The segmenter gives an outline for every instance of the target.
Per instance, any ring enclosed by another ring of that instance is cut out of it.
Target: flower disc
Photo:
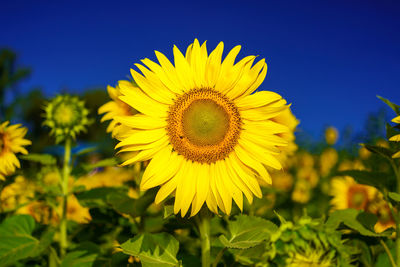
[[[169,113],[167,131],[172,145],[177,152],[183,155],[187,159],[201,163],[212,163],[218,160],[224,159],[233,149],[237,142],[240,131],[241,120],[237,107],[220,93],[209,89],[196,89],[182,95],[171,107]]]

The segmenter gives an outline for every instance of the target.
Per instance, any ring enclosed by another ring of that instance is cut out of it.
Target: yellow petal
[[[282,99],[282,97],[278,94],[273,92],[267,91],[260,91],[250,95],[238,98],[235,102],[236,106],[240,109],[238,110],[247,109],[251,109],[253,108],[265,106],[271,103]]]
[[[124,139],[120,142],[117,144],[115,148],[118,148],[124,146],[131,145],[146,144],[154,142],[162,138],[163,137],[167,136],[166,130],[163,128],[159,129],[145,130],[139,130],[134,132],[128,137]]]
[[[400,134],[393,136],[389,139],[389,141],[393,141],[400,142]]]
[[[221,64],[222,55],[224,46],[223,42],[220,42],[217,47],[213,50],[207,60],[205,77],[209,88],[215,88],[218,78],[220,74]]]
[[[144,93],[140,88],[131,86],[125,83],[120,82],[119,85],[121,89],[122,96],[118,97],[123,101],[135,109],[141,112],[150,116],[157,117],[167,117],[168,105],[163,104],[151,98]]]
[[[145,161],[150,159],[162,149],[167,145],[167,143],[163,146],[155,147],[150,149],[141,151],[135,156],[130,159],[127,160],[120,165],[123,166],[129,165],[135,163],[139,161]]]
[[[252,172],[250,172],[246,166],[243,165],[247,163],[246,162],[242,163],[242,160],[235,154],[237,153],[231,153],[228,158],[234,171],[235,171],[240,179],[242,179],[245,184],[246,184],[256,197],[261,198],[262,196],[261,190],[259,185]],[[247,166],[251,166],[253,165],[249,165]]]
[[[166,119],[160,118],[152,117],[142,114],[136,114],[132,116],[118,116],[114,118],[115,120],[116,121],[128,127],[140,129],[154,129],[166,127],[167,124]]]
[[[191,213],[191,216],[193,216],[199,212],[202,206],[206,200],[209,193],[210,185],[209,179],[210,175],[209,165],[207,164],[200,164],[198,170],[198,174],[196,188],[196,195],[193,201]]]
[[[193,73],[186,59],[181,52],[175,45],[173,48],[174,59],[177,76],[178,76],[179,80],[183,86],[185,91],[188,91],[194,88],[195,88],[194,80],[193,77]]]

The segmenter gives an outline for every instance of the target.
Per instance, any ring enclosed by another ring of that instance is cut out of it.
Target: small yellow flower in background
[[[382,147],[386,148],[390,148],[390,146],[388,142],[389,141],[387,141],[383,139],[380,139],[376,141],[376,145]]]
[[[297,177],[298,179],[307,181],[310,185],[311,188],[315,188],[319,181],[319,176],[316,170],[312,168],[300,168],[297,172]]]
[[[303,152],[298,154],[298,162],[297,164],[299,168],[303,167],[304,168],[313,168],[314,166],[314,158],[310,153],[306,152]]]
[[[299,179],[296,182],[291,196],[293,201],[296,202],[304,204],[308,202],[310,200],[311,196],[311,184],[306,180]]]
[[[280,190],[287,192],[292,188],[293,184],[293,177],[290,173],[284,172],[277,172],[272,175],[272,186],[277,189]]]
[[[391,141],[400,142],[400,134],[398,134],[393,136],[388,140]],[[393,119],[392,118],[392,122],[399,124],[400,124],[400,116],[398,116]],[[394,158],[400,158],[400,151],[397,152],[391,156]]]
[[[15,178],[14,182],[6,186],[1,190],[0,195],[0,211],[10,211],[15,209],[19,206],[30,202],[33,198],[35,194],[34,187],[33,183],[27,180],[24,176],[19,176]]]
[[[57,223],[58,219],[56,214],[52,208],[44,201],[40,201],[34,200],[36,201],[29,202],[28,204],[23,206],[16,211],[16,214],[24,214],[31,215],[35,220],[36,221],[43,224],[51,224],[55,225]]]
[[[334,127],[328,127],[325,131],[325,139],[326,143],[330,145],[334,145],[337,141],[339,136],[338,130]]]
[[[363,146],[362,145],[359,149],[358,153],[360,158],[364,160],[369,158],[371,154],[371,153],[368,149]]]
[[[16,155],[17,153],[28,154],[28,151],[23,147],[31,144],[31,140],[23,139],[27,132],[27,128],[21,126],[21,124],[11,125],[10,126],[8,121],[7,121],[0,124],[0,180],[5,180],[5,176],[10,175],[15,172],[16,167],[20,169],[20,163]]]
[[[197,39],[188,48],[184,56],[175,45],[173,49],[175,67],[162,53],[155,51],[159,64],[148,59],[141,60],[143,64],[134,64],[143,74],[131,69],[131,74],[138,87],[127,81],[119,81],[120,94],[118,98],[140,113],[133,115],[116,117],[115,120],[130,130],[119,131],[117,137],[121,142],[115,147],[124,152],[132,151],[138,153],[121,165],[127,165],[142,161],[151,160],[145,171],[140,184],[141,191],[160,186],[154,202],[159,203],[171,195],[175,195],[174,212],[185,216],[191,206],[191,216],[197,214],[205,202],[211,211],[218,214],[218,208],[226,214],[230,214],[233,200],[242,211],[243,205],[243,193],[251,204],[254,195],[261,198],[260,180],[271,185],[271,178],[265,166],[277,169],[283,168],[278,159],[281,148],[288,145],[288,141],[278,135],[291,131],[287,125],[272,120],[289,108],[286,101],[279,95],[273,92],[261,91],[254,93],[266,76],[267,67],[264,59],[253,64],[257,56],[248,56],[234,64],[241,47],[235,46],[222,61],[223,45],[222,41],[209,55],[205,43],[200,45]]]
[[[331,184],[331,191],[330,193],[333,198],[331,200],[332,209],[337,210],[351,208],[359,210],[366,210],[368,205],[375,197],[378,192],[377,189],[371,186],[356,183],[353,178],[347,176],[345,177],[337,177],[332,179]]]
[[[86,223],[88,223],[92,219],[88,208],[81,206],[77,199],[75,195],[72,194],[68,196],[67,205],[67,219],[70,220],[74,221],[81,224]]]
[[[374,229],[377,233],[380,233],[384,231],[389,228],[395,228],[396,226],[395,221],[392,215],[390,208],[388,204],[384,199],[382,194],[381,193],[377,193],[375,197],[368,206],[368,207],[367,211],[374,214],[378,217],[378,222],[375,224]]]
[[[336,164],[338,160],[338,155],[337,151],[333,148],[328,148],[324,150],[320,157],[320,172],[322,176],[324,176],[328,175],[331,170]]]
[[[88,190],[95,188],[102,187],[110,187],[121,186],[125,182],[135,180],[135,174],[131,171],[123,168],[117,167],[107,167],[102,171],[91,173],[85,176],[83,176],[76,180],[74,184],[75,186],[82,185]]]
[[[77,134],[86,131],[86,127],[92,122],[88,118],[89,111],[84,107],[84,101],[79,100],[79,98],[74,96],[66,95],[59,95],[53,99],[46,105],[45,110],[45,115],[46,119],[43,124],[51,128],[50,134],[56,136],[56,143],[62,142],[64,140],[69,137],[75,139]]]
[[[117,134],[118,130],[117,128],[122,126],[114,119],[118,116],[128,116],[133,115],[139,113],[127,104],[119,99],[121,95],[119,86],[118,85],[114,88],[108,85],[107,90],[109,95],[112,100],[101,106],[98,110],[98,114],[104,114],[100,122],[108,121],[106,120],[111,120],[106,130],[109,134],[110,131],[114,137]],[[120,131],[124,133],[124,130]]]

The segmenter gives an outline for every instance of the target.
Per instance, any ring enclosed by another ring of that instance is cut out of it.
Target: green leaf
[[[107,158],[92,164],[82,164],[82,168],[86,171],[88,172],[94,169],[98,168],[111,166],[115,166],[119,163],[116,158]]]
[[[385,187],[387,187],[390,183],[388,175],[385,173],[360,170],[347,170],[345,171],[336,172],[333,176],[350,176],[354,178],[358,183],[372,186],[380,188]]]
[[[49,154],[39,154],[29,153],[31,154],[24,155],[20,155],[19,158],[26,160],[40,163],[44,165],[52,165],[56,164],[56,160],[57,161],[55,157]]]
[[[398,202],[400,202],[400,194],[393,192],[389,192],[388,194],[389,198],[390,198],[395,201]]]
[[[222,244],[229,248],[245,249],[256,246],[263,241],[269,239],[271,234],[277,231],[278,227],[270,221],[263,219],[259,217],[243,215],[237,215],[235,221],[229,221],[228,224],[229,233],[228,236],[222,235],[219,238]]]
[[[95,266],[94,263],[98,255],[89,253],[86,251],[74,251],[67,254],[61,263],[61,267],[90,267]]]
[[[87,147],[79,150],[74,153],[74,155],[78,156],[93,152],[98,148],[95,146],[91,147]]]
[[[172,205],[164,205],[163,219],[165,219],[169,217],[170,216],[174,215],[174,206]]]
[[[170,266],[178,266],[179,263],[176,257],[179,247],[178,241],[171,235],[166,233],[162,233],[152,234],[145,233],[136,236],[121,245],[123,252],[127,254],[132,256],[139,257],[141,261],[143,267]]]
[[[373,232],[375,232],[374,229],[374,227],[378,220],[378,217],[374,214],[367,212],[360,212],[357,216],[356,218],[358,222],[359,222],[367,229]]]
[[[81,205],[92,208],[95,207],[109,207],[108,198],[108,196],[113,194],[120,195],[125,195],[127,194],[128,188],[124,187],[101,187],[97,188],[94,188],[90,190],[80,193],[76,194],[77,197]]]
[[[114,193],[107,196],[107,202],[118,212],[128,214],[134,217],[141,216],[154,201],[155,196],[157,192],[157,189],[152,189],[147,191],[141,196],[137,199],[130,198],[127,195],[117,194]]]
[[[362,145],[369,150],[371,152],[379,155],[387,159],[392,160],[392,156],[393,152],[389,149],[381,146],[376,146],[364,144]]]
[[[326,227],[333,229],[337,229],[341,223],[365,236],[371,236],[375,237],[382,236],[389,236],[392,232],[385,232],[378,234],[364,226],[358,219],[363,219],[368,218],[364,215],[359,216],[361,211],[353,209],[346,209],[344,210],[337,210],[332,213],[328,219],[326,223]],[[368,217],[369,223],[368,222],[365,224],[370,225],[373,219],[370,217]]]
[[[377,97],[381,100],[396,112],[397,115],[400,115],[400,106],[397,105],[393,103],[387,99],[377,95]]]
[[[31,235],[32,232],[35,227],[35,223],[33,218],[28,215],[17,215],[6,219],[0,226],[0,266],[4,266],[9,265],[18,261],[19,260],[30,257],[34,254],[37,249],[39,245],[39,241]]]

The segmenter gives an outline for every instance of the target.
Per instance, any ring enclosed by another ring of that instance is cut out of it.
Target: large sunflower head
[[[50,134],[54,135],[56,138],[56,143],[61,142],[67,138],[75,139],[78,133],[86,131],[86,127],[92,122],[88,117],[89,111],[85,108],[84,101],[79,100],[79,98],[74,96],[66,95],[59,95],[47,104],[45,108],[45,115],[46,119],[43,124],[51,128]]]
[[[290,132],[289,126],[272,120],[289,108],[286,101],[277,93],[266,91],[255,92],[266,76],[267,67],[263,59],[254,64],[256,56],[248,56],[235,62],[241,47],[236,45],[222,61],[223,45],[222,41],[209,55],[205,43],[201,44],[196,40],[187,48],[185,56],[175,45],[173,49],[174,65],[161,52],[155,51],[159,63],[144,58],[141,64],[135,64],[141,73],[132,69],[131,73],[137,87],[126,81],[119,82],[120,94],[119,99],[140,113],[133,115],[115,117],[116,121],[124,126],[124,133],[118,134],[119,143],[116,148],[137,153],[122,164],[127,165],[140,161],[151,160],[144,173],[140,185],[142,190],[160,186],[154,202],[160,203],[170,195],[175,194],[174,212],[185,216],[191,205],[191,215],[196,215],[205,202],[211,211],[218,213],[218,209],[227,214],[231,212],[233,199],[239,209],[243,209],[243,193],[250,203],[254,196],[261,197],[259,182],[271,183],[271,178],[266,168],[282,169],[278,158],[282,147],[287,146],[288,141],[279,135]]]
[[[23,139],[27,132],[27,128],[23,127],[19,124],[13,125],[9,125],[9,121],[7,121],[0,124],[0,180],[4,180],[6,176],[11,174],[15,172],[16,167],[20,169],[20,163],[16,155],[17,153],[28,154],[28,151],[23,147],[31,144],[31,140]]]
[[[118,129],[122,126],[115,119],[115,117],[120,116],[126,116],[133,115],[137,113],[132,107],[119,99],[121,95],[119,86],[117,85],[115,88],[110,86],[106,87],[111,100],[103,105],[98,109],[98,114],[104,114],[100,122],[108,121],[106,120],[111,120],[107,128],[107,132],[112,132],[113,137],[118,133]],[[121,131],[124,132],[124,130]]]

